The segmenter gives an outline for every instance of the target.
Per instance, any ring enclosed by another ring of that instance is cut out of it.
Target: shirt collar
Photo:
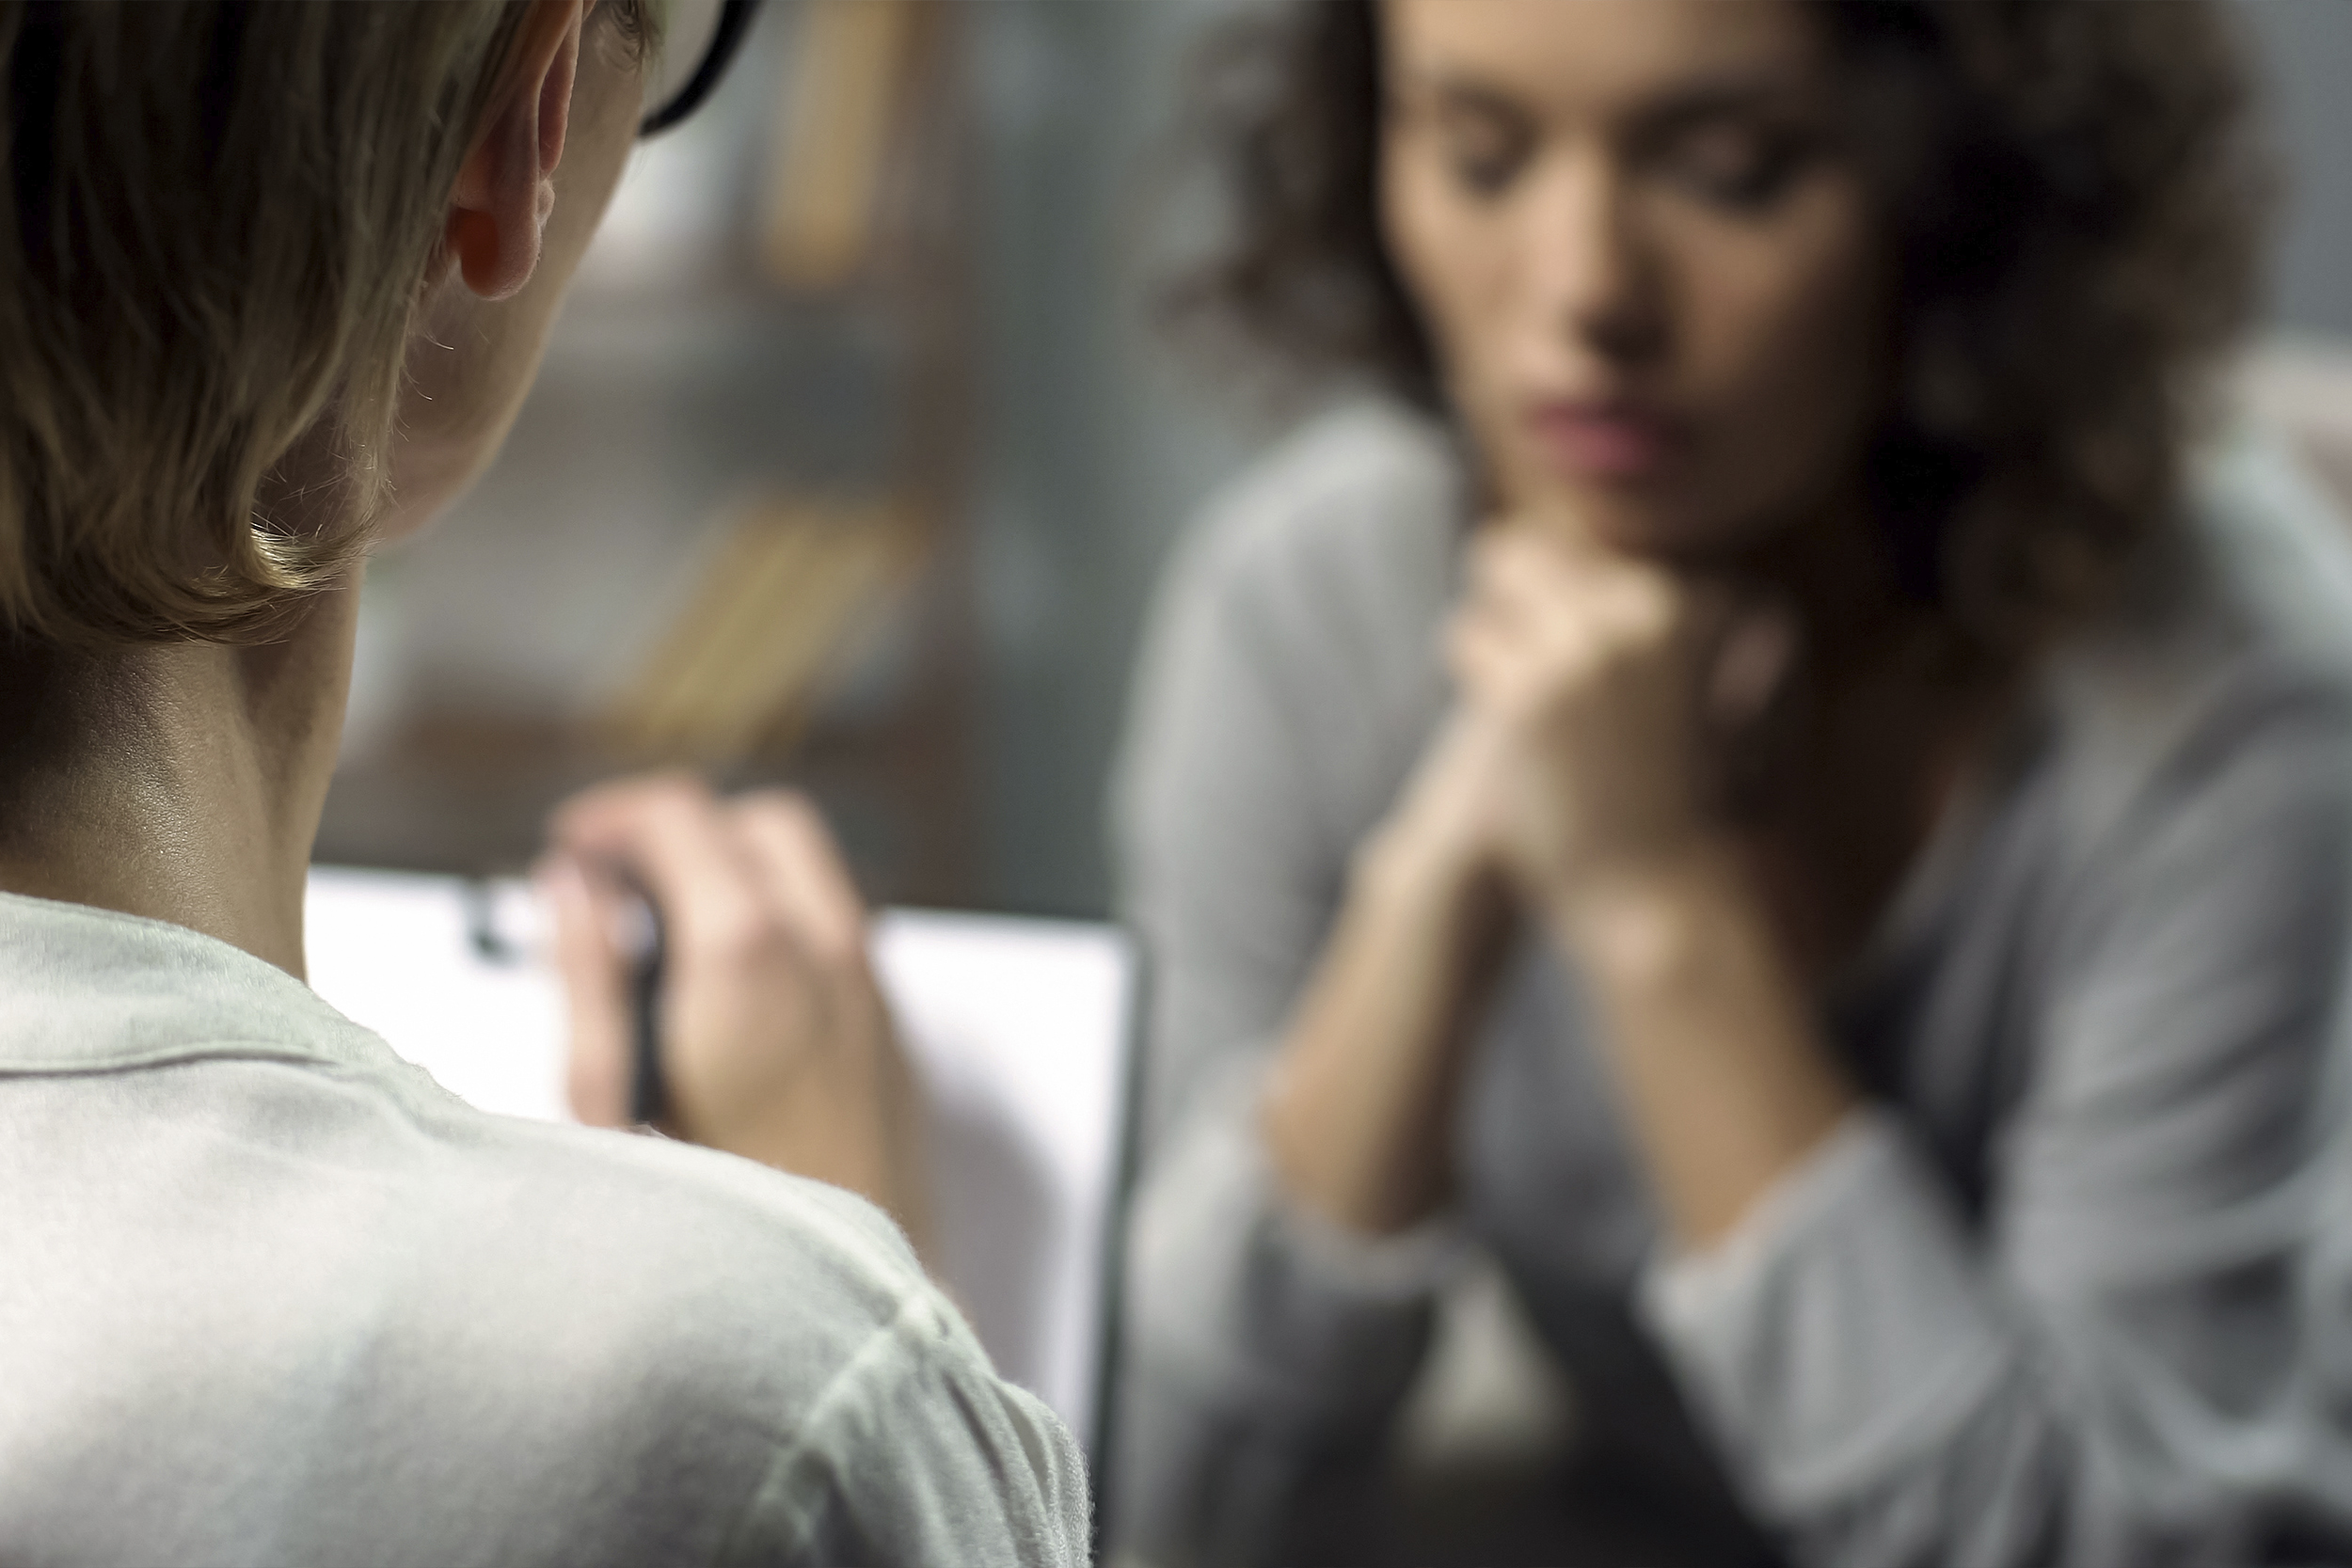
[[[0,1075],[105,1071],[211,1057],[255,1056],[374,1068],[396,1060],[381,1038],[342,1017],[299,980],[276,967],[221,941],[175,925],[85,906],[0,892]]]

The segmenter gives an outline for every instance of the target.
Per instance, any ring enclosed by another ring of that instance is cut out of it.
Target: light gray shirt
[[[490,1117],[465,1106],[278,969],[187,929],[75,906],[0,895],[0,1560],[14,1564],[763,1564],[1075,1568],[1089,1560],[1088,1494],[1078,1449],[1044,1406],[994,1376],[979,1345],[881,1212],[846,1193],[678,1142]]]
[[[1465,1236],[1499,1259],[1601,1432],[1697,1500],[1715,1465],[1799,1560],[1830,1565],[2201,1562],[2252,1553],[2274,1511],[2352,1506],[2305,1343],[2304,1259],[2352,879],[2352,711],[2344,679],[2352,568],[2331,516],[2287,467],[2243,441],[2207,473],[2184,557],[2051,661],[2003,764],[1942,826],[1864,958],[1822,1006],[1822,1026],[1869,1105],[1709,1254],[1671,1257],[1570,971],[1533,942],[1506,977],[1475,1053],[1456,1131],[1457,1211],[1437,1230],[1377,1245],[1325,1229],[1285,1205],[1254,1131],[1260,1071],[1333,924],[1352,851],[1385,814],[1451,701],[1437,650],[1470,505],[1454,450],[1435,427],[1375,404],[1332,414],[1295,436],[1211,511],[1172,566],[1143,664],[1117,802],[1126,900],[1155,963],[1148,1152],[1131,1253],[1131,1353],[1118,1486],[1120,1535],[1156,1562],[1249,1561],[1317,1466],[1365,1449],[1392,1416],[1426,1346],[1433,1288]]]

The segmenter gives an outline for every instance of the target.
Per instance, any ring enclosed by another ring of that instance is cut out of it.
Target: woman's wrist
[[[1647,986],[1678,983],[1710,940],[1730,925],[1762,921],[1746,868],[1734,846],[1713,834],[1695,832],[1687,838],[1589,868],[1545,894],[1541,900],[1547,927],[1604,983]]]
[[[1468,1026],[1508,927],[1492,870],[1455,840],[1406,827],[1403,816],[1359,846],[1340,921],[1278,1054],[1260,1108],[1260,1126],[1279,1181],[1305,1209],[1349,1231],[1379,1236],[1408,1228],[1441,1205],[1450,1180],[1450,1133]]]
[[[1604,1025],[1601,1032],[1675,1233],[1686,1246],[1708,1246],[1732,1231],[1761,1196],[1829,1137],[1858,1100],[1818,1033],[1818,1022],[1737,847],[1718,841],[1618,868],[1551,908],[1550,929],[1585,975]]]
[[[1351,864],[1349,890],[1351,901],[1366,901],[1393,911],[1412,911],[1422,915],[1443,915],[1466,910],[1475,893],[1493,874],[1483,848],[1456,835],[1433,830],[1407,815],[1385,823],[1359,847]]]

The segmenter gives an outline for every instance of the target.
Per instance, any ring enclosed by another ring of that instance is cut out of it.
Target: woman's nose
[[[1632,198],[1624,174],[1603,150],[1591,150],[1562,156],[1527,207],[1523,235],[1527,302],[1547,334],[1565,336],[1569,346],[1615,361],[1637,361],[1657,356],[1666,344],[1665,322],[1656,271],[1637,230]]]

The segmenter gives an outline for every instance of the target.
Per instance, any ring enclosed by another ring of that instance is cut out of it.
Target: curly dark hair
[[[2238,41],[2215,0],[1805,0],[1841,62],[1851,144],[1885,214],[1897,280],[1892,334],[1897,389],[1867,453],[1870,492],[1905,588],[1979,657],[2018,660],[2090,606],[2130,558],[2174,519],[2182,460],[2211,368],[2249,318],[2269,167],[2252,138]],[[1203,66],[1203,113],[1235,226],[1232,244],[1177,289],[1180,312],[1207,311],[1295,371],[1363,374],[1428,410],[1444,408],[1431,341],[1383,244],[1376,193],[1383,98],[1377,0],[1301,0],[1220,37]]]

